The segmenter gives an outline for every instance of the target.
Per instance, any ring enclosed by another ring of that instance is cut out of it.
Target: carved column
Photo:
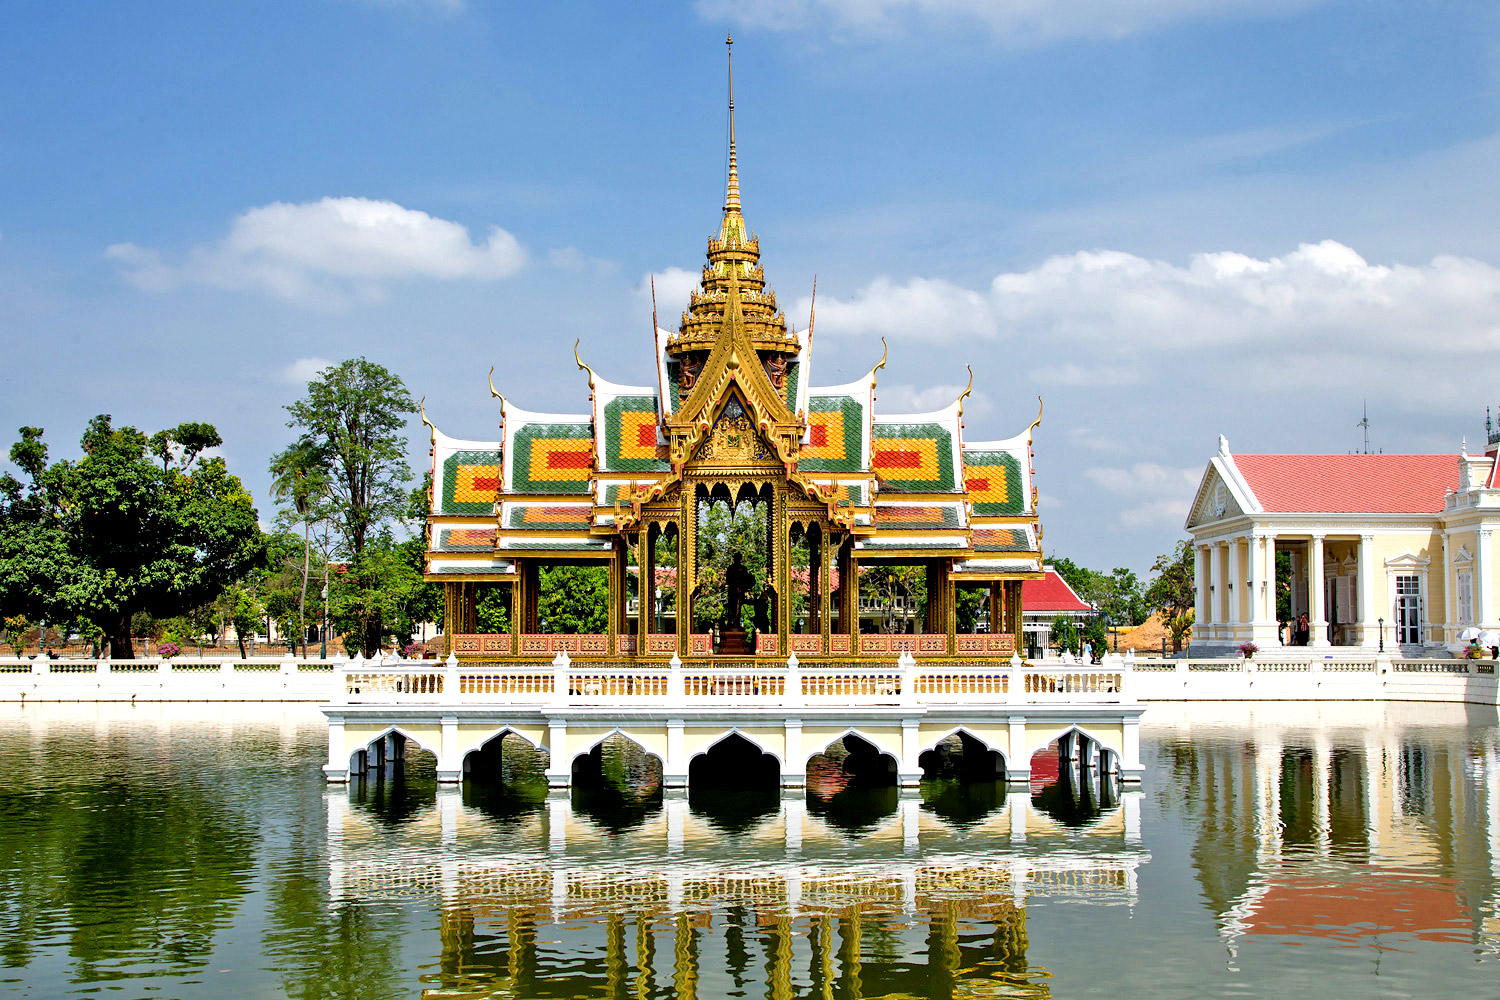
[[[645,655],[648,650],[648,637],[651,633],[655,599],[654,546],[651,539],[653,525],[649,522],[644,522],[637,537],[636,546],[638,611],[636,632],[638,655]]]
[[[831,624],[831,569],[834,545],[834,536],[820,528],[818,572],[819,580],[819,621],[822,652],[827,654],[830,648]]]
[[[851,653],[858,654],[858,638],[860,630],[858,597],[859,593],[859,568],[851,537],[843,546],[840,553],[840,563],[841,629],[851,637]]]
[[[1015,652],[1019,655],[1025,647],[1023,592],[1023,581],[1018,580],[1009,582],[1010,590],[1010,611],[1008,617],[1014,640]]]
[[[989,625],[988,631],[995,635],[1001,634],[1005,624],[1002,617],[1002,604],[1000,594],[1002,585],[998,582],[993,581],[988,584],[987,601],[987,610]]]
[[[773,626],[778,632],[780,653],[784,658],[790,651],[791,611],[790,521],[787,506],[785,490],[779,486],[772,489],[771,501],[772,551],[776,598],[775,619]]]
[[[684,658],[691,652],[692,616],[692,597],[696,582],[697,540],[698,523],[697,519],[696,490],[692,482],[683,482],[680,488],[676,607],[677,614],[678,654]]]
[[[618,636],[626,631],[628,591],[628,565],[627,550],[623,541],[616,538],[609,567],[610,575],[609,585],[610,603],[608,625],[607,648],[611,656],[620,653],[618,643]]]

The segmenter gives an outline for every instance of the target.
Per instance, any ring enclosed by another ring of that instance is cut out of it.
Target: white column
[[[331,783],[347,782],[349,778],[349,755],[346,749],[345,738],[345,725],[343,719],[330,717],[328,731],[328,759],[323,769],[327,780]]]
[[[1444,623],[1443,642],[1456,641],[1457,621],[1456,605],[1457,571],[1452,549],[1449,530],[1445,528],[1442,535],[1443,555],[1442,559],[1444,587]]]
[[[462,780],[462,772],[463,762],[458,750],[457,716],[442,716],[440,726],[440,737],[439,758],[436,776],[438,783],[456,783]]]
[[[549,762],[545,772],[550,788],[565,788],[570,785],[572,760],[567,748],[567,724],[565,719],[553,717],[548,719],[548,740]]]
[[[783,770],[780,780],[782,788],[800,788],[805,786],[805,774],[802,733],[803,724],[800,718],[787,718],[784,724],[784,734],[785,748]]]
[[[1495,617],[1493,605],[1493,589],[1491,559],[1491,528],[1481,528],[1478,533],[1476,549],[1473,564],[1474,581],[1475,619],[1481,628],[1486,629],[1495,627]]]
[[[1211,581],[1209,548],[1205,545],[1196,545],[1195,550],[1195,580],[1196,584],[1195,605],[1195,631],[1200,631],[1212,622],[1210,593]]]
[[[685,758],[684,721],[678,718],[669,718],[667,722],[667,758],[663,763],[663,786],[669,788],[685,788],[687,783],[689,762]]]
[[[1377,615],[1374,593],[1373,536],[1369,534],[1361,534],[1358,547],[1357,582],[1357,609],[1362,638],[1362,646],[1367,649],[1376,649],[1379,643]]]
[[[1215,543],[1213,547],[1214,553],[1213,575],[1214,579],[1213,612],[1216,624],[1229,622],[1226,593],[1227,571],[1226,566],[1227,552],[1222,543]],[[1216,630],[1216,637],[1227,638],[1227,633],[1221,628]]]
[[[920,749],[920,719],[902,719],[902,755],[899,765],[898,782],[903,787],[916,787],[920,784],[922,773],[919,761]]]
[[[1251,639],[1259,643],[1267,640],[1269,627],[1266,614],[1265,585],[1266,578],[1264,553],[1266,540],[1263,534],[1252,532],[1249,536],[1249,611],[1251,623]]]
[[[1310,548],[1308,586],[1311,611],[1309,625],[1311,633],[1309,645],[1316,647],[1326,647],[1330,645],[1327,636],[1328,623],[1326,619],[1324,569],[1324,536],[1320,532],[1312,536]]]
[[[1240,540],[1232,537],[1227,544],[1227,584],[1225,593],[1228,600],[1228,621],[1231,626],[1231,637],[1239,638],[1238,625],[1243,621],[1242,599],[1245,588],[1240,557]]]

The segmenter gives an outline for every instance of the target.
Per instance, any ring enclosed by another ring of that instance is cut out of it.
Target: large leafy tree
[[[406,458],[405,422],[416,407],[400,376],[361,356],[327,368],[308,384],[305,397],[287,406],[289,426],[299,432],[298,442],[280,456],[288,470],[308,469],[306,481],[321,489],[320,517],[331,527],[337,556],[343,560],[342,572],[329,584],[330,620],[367,655],[374,655],[384,634],[409,633],[412,602],[422,584],[420,575],[400,553],[389,527],[411,509],[411,493],[405,486],[413,477]]]
[[[386,523],[404,514],[411,499],[404,485],[414,477],[406,459],[405,418],[417,409],[401,378],[380,365],[359,356],[326,369],[308,384],[305,397],[285,407],[292,416],[287,425],[301,432],[296,449],[306,448],[324,475],[331,516],[345,557],[356,561],[363,555],[368,540]]]
[[[261,537],[252,499],[221,458],[205,458],[201,453],[219,439],[210,425],[190,424],[166,432],[160,447],[134,427],[115,428],[108,414],[91,419],[82,439],[83,459],[49,464],[40,428],[24,428],[10,458],[31,480],[26,486],[8,474],[0,478],[0,603],[11,611],[56,623],[89,622],[106,635],[113,658],[131,658],[130,622],[139,611],[159,617],[175,616],[212,598],[261,559]],[[179,459],[156,466],[163,453]]]
[[[272,498],[283,508],[278,519],[289,526],[300,525],[303,533],[302,564],[296,610],[296,630],[300,635],[303,655],[306,656],[306,603],[308,584],[311,573],[312,530],[329,515],[328,497],[329,475],[317,444],[309,437],[305,436],[272,458],[270,465]]]
[[[1145,592],[1144,599],[1151,611],[1161,613],[1172,636],[1174,652],[1180,651],[1182,643],[1192,628],[1196,603],[1195,557],[1193,549],[1186,540],[1181,540],[1172,553],[1159,556],[1151,569],[1157,575]]]

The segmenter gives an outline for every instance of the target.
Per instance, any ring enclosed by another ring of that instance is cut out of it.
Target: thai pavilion
[[[425,578],[445,585],[445,628],[451,652],[464,659],[549,654],[619,658],[715,655],[892,656],[1011,657],[1022,630],[1021,582],[1043,575],[1030,442],[1038,420],[1007,440],[971,442],[964,438],[963,395],[936,413],[887,414],[877,408],[877,377],[885,358],[852,383],[814,386],[813,313],[803,334],[789,326],[761,267],[760,246],[742,214],[734,134],[732,88],[727,189],[719,231],[709,240],[702,276],[675,331],[655,329],[655,385],[629,386],[606,380],[577,358],[589,389],[586,408],[567,414],[528,412],[490,386],[500,405],[500,431],[494,440],[453,439],[430,424],[432,475]],[[703,622],[692,607],[706,596],[699,536],[707,504],[765,504],[765,578],[724,600],[729,607],[754,604],[759,621],[753,635]],[[581,564],[608,568],[610,623],[604,634],[549,634],[538,616],[540,567]],[[858,579],[896,567],[919,568],[928,599],[911,633],[860,634]],[[675,631],[653,631],[651,583],[664,542],[675,554]],[[476,608],[480,587],[508,588],[509,634],[479,634]],[[983,613],[972,616],[986,632],[958,633],[958,589],[979,588]]]

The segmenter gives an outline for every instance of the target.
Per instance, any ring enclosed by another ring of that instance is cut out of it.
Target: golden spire
[[[724,212],[739,212],[741,208],[737,170],[736,138],[735,133],[732,64],[732,35],[726,35],[726,42],[728,57],[728,84],[729,136],[729,168],[726,200]]]

